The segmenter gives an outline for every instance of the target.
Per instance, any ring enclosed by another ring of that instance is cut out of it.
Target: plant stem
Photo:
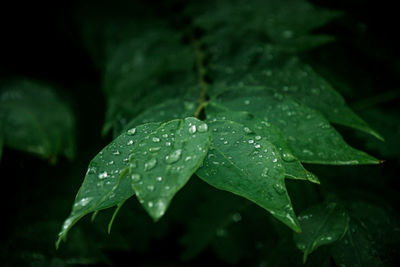
[[[205,76],[207,71],[204,65],[204,54],[202,50],[201,49],[199,41],[192,37],[192,45],[195,53],[196,61],[196,66],[198,78],[201,90],[201,92],[199,100],[199,104],[195,112],[194,116],[199,119],[200,114],[206,105],[207,100],[208,86],[207,82],[205,80]]]

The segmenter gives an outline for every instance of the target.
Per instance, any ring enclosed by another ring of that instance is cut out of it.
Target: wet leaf
[[[325,203],[310,208],[299,215],[298,219],[303,232],[299,234],[294,233],[294,241],[298,249],[302,250],[304,253],[303,262],[306,262],[307,256],[314,251],[320,246],[330,244],[342,238],[348,229],[349,222],[349,218],[347,213],[343,207],[336,203],[332,202],[333,203]]]
[[[132,128],[123,133],[103,149],[91,160],[84,180],[78,192],[70,215],[65,221],[59,234],[59,238],[57,242],[57,247],[63,239],[65,239],[68,232],[72,226],[84,216],[92,212],[118,205],[135,194],[130,185],[130,179],[127,177],[129,172],[129,158],[135,145],[143,138],[158,127],[160,123],[149,123]]]
[[[239,91],[235,90],[224,93],[211,101],[237,111],[247,111],[262,118],[268,123],[274,125],[280,129],[284,135],[293,153],[301,162],[310,163],[345,165],[354,164],[377,164],[379,161],[366,153],[355,149],[346,144],[341,136],[329,123],[321,114],[310,108],[299,103],[288,97],[278,93],[272,94],[263,88],[256,88],[252,87]]]
[[[283,134],[278,128],[262,119],[248,112],[237,112],[229,109],[221,105],[211,102],[207,109],[207,117],[211,120],[231,120],[242,124],[248,127],[248,131],[256,134],[255,139],[258,140],[264,138],[276,147],[282,160],[282,163],[285,169],[285,173],[287,178],[303,180],[308,180],[315,183],[319,183],[318,178],[313,174],[305,169],[293,154],[288,146]]]
[[[208,154],[202,166],[196,173],[202,180],[219,189],[225,190],[249,199],[268,211],[275,217],[296,231],[300,231],[284,182],[285,172],[282,162],[275,147],[265,139],[256,140],[256,133],[250,133],[244,125],[231,121],[215,121],[208,123],[213,132],[213,141]]]
[[[132,186],[140,202],[153,219],[157,220],[161,218],[167,209],[173,197],[186,183],[195,171],[200,167],[207,152],[211,141],[211,134],[206,123],[194,118],[189,118],[182,120],[173,120],[162,125],[144,138],[136,145],[131,154],[130,165],[130,174]]]

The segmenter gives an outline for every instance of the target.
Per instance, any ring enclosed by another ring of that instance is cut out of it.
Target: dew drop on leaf
[[[127,134],[131,136],[135,134],[136,132],[136,128],[131,128],[133,129],[129,129],[127,132]]]
[[[132,181],[136,182],[140,180],[141,178],[140,174],[132,174],[131,177]]]
[[[198,126],[198,130],[200,133],[207,132],[208,130],[208,125],[205,123],[202,124]]]
[[[189,128],[189,133],[192,134],[196,133],[197,130],[196,125],[191,125]]]
[[[178,149],[174,151],[171,154],[167,155],[165,159],[166,159],[166,162],[172,164],[170,163],[174,163],[178,161],[181,157],[182,153],[182,149]]]
[[[103,179],[108,177],[108,173],[106,171],[101,173],[98,175],[99,180],[100,179]]]
[[[154,158],[151,159],[147,162],[146,162],[144,167],[145,171],[148,171],[152,169],[156,166],[157,162],[158,161]]]

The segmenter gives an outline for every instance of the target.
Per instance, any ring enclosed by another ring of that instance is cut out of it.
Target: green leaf
[[[64,154],[67,158],[72,159],[75,152],[75,126],[74,117],[71,111],[67,106],[55,93],[53,88],[36,82],[25,80],[19,80],[5,84],[0,90],[0,120],[2,125],[0,134],[3,140],[3,145],[15,149],[32,153],[36,155],[54,162],[59,154]]]
[[[287,178],[304,180],[308,180],[319,184],[318,178],[310,172],[305,169],[295,157],[288,146],[286,141],[281,131],[276,127],[268,123],[262,119],[247,112],[237,112],[230,110],[225,107],[212,102],[207,107],[206,112],[208,120],[228,120],[240,123],[248,127],[250,131],[252,131],[257,134],[258,138],[264,137],[277,148],[283,164]]]
[[[291,52],[300,51],[316,47],[332,40],[332,37],[324,35],[309,34],[315,29],[327,23],[331,20],[341,15],[341,12],[318,8],[303,0],[268,0],[270,1],[258,0],[253,1],[250,6],[246,0],[238,0],[232,1],[207,1],[205,5],[203,0],[199,5],[193,4],[188,6],[187,14],[195,14],[194,24],[212,33],[206,37],[207,43],[217,47],[218,44],[223,46],[231,42],[230,46],[237,48],[245,44],[251,44],[265,42],[265,34],[268,40]],[[218,53],[225,53],[230,50],[229,48]],[[242,43],[234,42],[241,39]]]
[[[272,94],[280,94],[291,97],[300,103],[315,109],[319,111],[331,122],[354,128],[370,134],[382,140],[383,139],[377,132],[372,129],[358,116],[347,106],[342,96],[333,89],[332,85],[320,76],[309,66],[300,62],[298,58],[292,58],[287,61],[283,67],[262,69],[257,72],[253,72],[249,75],[241,80],[245,85],[266,85],[275,89],[270,89]]]
[[[296,231],[300,231],[284,182],[285,170],[276,148],[264,138],[256,138],[255,134],[248,131],[244,125],[235,122],[224,120],[226,121],[213,121],[208,124],[213,131],[213,142],[209,152],[202,166],[196,173],[202,180],[219,189],[225,190],[249,199],[268,211],[275,217]]]
[[[224,93],[213,99],[211,101],[235,111],[247,111],[264,119],[266,122],[276,126],[281,130],[294,154],[301,162],[311,163],[345,165],[352,164],[377,164],[379,161],[366,153],[355,149],[346,144],[341,136],[320,113],[306,106],[300,104],[289,97],[278,93],[273,94],[268,90],[263,87],[259,88],[250,87],[239,90],[234,90]]]
[[[152,106],[168,99],[183,98],[193,99],[193,95],[197,96],[196,79],[196,74],[192,69],[194,62],[193,52],[190,47],[182,45],[180,41],[182,34],[168,29],[162,20],[141,25],[121,23],[121,30],[126,36],[116,43],[111,40],[107,50],[107,56],[104,66],[105,70],[103,88],[105,92],[107,105],[106,119],[102,133],[106,133],[113,127],[116,135],[123,129],[130,120],[139,114],[148,110]]]
[[[294,241],[298,249],[302,250],[304,253],[303,262],[306,262],[307,256],[314,251],[320,246],[330,244],[343,237],[348,228],[349,222],[349,218],[347,213],[342,206],[333,202],[331,203],[326,203],[315,206],[301,213],[298,217],[299,222],[303,231],[299,234],[294,233]]]
[[[381,259],[381,255],[388,251],[388,247],[397,246],[399,239],[399,234],[398,221],[396,222],[390,214],[381,207],[361,202],[356,202],[351,204],[350,209],[350,220],[349,229],[344,237],[333,245],[331,253],[337,265],[356,266],[386,266]]]
[[[174,196],[186,183],[195,171],[200,167],[207,152],[211,141],[211,134],[206,123],[194,118],[189,117],[183,120],[173,120],[163,124],[153,132],[140,141],[135,147],[132,152],[130,162],[130,172],[132,185],[137,197],[151,217],[155,220],[160,219],[165,212]]]
[[[151,107],[147,109],[141,113],[132,120],[126,125],[125,129],[129,129],[135,126],[135,125],[139,125],[145,123],[152,122],[167,121],[175,119],[180,119],[191,116],[195,113],[196,107],[196,102],[190,100],[178,99],[171,99]]]
[[[78,192],[70,215],[65,221],[59,234],[58,240],[56,244],[58,247],[62,239],[66,237],[68,231],[76,222],[84,216],[92,212],[118,205],[135,194],[130,185],[130,179],[126,178],[129,171],[129,158],[135,143],[137,143],[160,125],[159,123],[149,123],[131,129],[123,133],[103,149],[91,160],[84,180]]]

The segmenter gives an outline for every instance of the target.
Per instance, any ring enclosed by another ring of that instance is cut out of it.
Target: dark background
[[[19,249],[21,241],[32,242],[30,236],[20,237],[15,233],[35,222],[40,222],[43,217],[52,218],[56,224],[49,226],[50,232],[43,231],[43,239],[49,238],[54,241],[57,236],[52,236],[68,213],[89,161],[110,139],[110,137],[101,138],[101,131],[105,110],[105,104],[101,89],[100,75],[87,52],[82,45],[79,26],[76,21],[75,12],[79,1],[54,1],[50,3],[37,1],[11,1],[6,5],[2,2],[0,9],[0,80],[12,77],[30,77],[35,79],[44,80],[61,88],[63,97],[68,100],[75,113],[77,120],[78,151],[76,160],[72,163],[62,158],[55,167],[26,153],[5,149],[0,163],[2,216],[2,243],[9,247],[3,253]],[[393,114],[399,114],[400,45],[398,16],[394,1],[321,1],[313,0],[314,4],[345,11],[345,15],[318,31],[332,34],[337,38],[336,42],[322,47],[303,55],[320,73],[333,82],[350,105],[362,112],[370,107],[377,107],[383,111]],[[153,262],[155,266],[166,266],[175,262],[180,249],[174,234],[180,231],[173,229],[165,239],[152,242],[147,253],[125,253],[112,251],[108,252],[116,265],[129,258],[135,258],[136,262]],[[397,193],[400,187],[398,180],[399,167],[398,160],[388,159],[384,165],[375,168],[385,168],[389,189],[386,201],[392,201],[394,209],[399,210]],[[192,265],[201,265],[216,261],[212,254],[206,253]],[[37,250],[48,249],[44,242],[39,245],[32,243]],[[358,147],[363,147],[364,143],[353,138]],[[11,258],[10,254],[2,257]],[[372,154],[380,153],[372,150]],[[340,129],[346,133],[347,129]],[[353,136],[349,133],[349,140]]]

